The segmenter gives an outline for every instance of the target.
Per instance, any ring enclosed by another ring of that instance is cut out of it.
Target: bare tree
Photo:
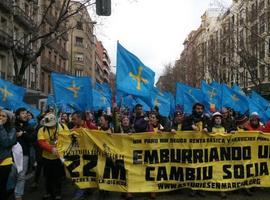
[[[265,45],[269,45],[269,41],[268,41],[263,33],[266,27],[263,23],[261,24],[260,23],[265,21],[267,16],[263,14],[259,17],[258,12],[264,8],[266,1],[261,1],[259,4],[255,3],[248,7],[249,1],[239,1],[238,7],[235,9],[228,9],[226,14],[229,14],[228,20],[223,25],[223,30],[227,30],[222,34],[223,40],[221,43],[221,51],[220,53],[222,61],[217,61],[221,59],[216,58],[213,62],[217,62],[220,66],[228,65],[227,66],[231,73],[235,73],[240,78],[244,79],[246,86],[248,82],[252,83],[257,91],[261,92],[261,87],[264,80],[264,74],[258,74],[258,66],[270,66],[269,59],[268,61],[265,59],[267,56],[265,52]],[[219,0],[215,0],[221,8],[225,8],[224,4]],[[256,22],[254,23],[257,19],[259,23]],[[245,13],[242,13],[244,9]],[[269,9],[269,3],[268,6]]]
[[[44,2],[40,11],[40,15],[39,20],[35,22],[34,27],[32,32],[25,34],[20,38],[13,39],[12,46],[9,48],[12,53],[14,64],[13,66],[15,74],[14,83],[18,85],[22,85],[23,81],[23,77],[25,73],[27,68],[33,63],[34,63],[44,50],[46,46],[54,42],[59,38],[67,34],[69,30],[70,30],[76,27],[68,27],[67,22],[69,18],[75,15],[85,8],[94,4],[94,2],[90,0],[84,0],[80,1],[80,6],[76,7],[76,9],[73,9],[73,4],[78,3],[70,0],[62,0],[60,1],[50,0]],[[59,4],[56,18],[51,18],[51,14],[53,11],[53,7],[57,4]],[[19,55],[16,50],[18,46],[22,46],[23,50]],[[45,28],[48,23],[48,19],[50,22],[50,28]],[[37,12],[30,14],[33,15],[37,18]]]

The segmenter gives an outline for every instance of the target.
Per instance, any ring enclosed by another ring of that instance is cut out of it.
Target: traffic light
[[[96,11],[97,15],[104,16],[110,16],[111,14],[111,0],[96,0]]]

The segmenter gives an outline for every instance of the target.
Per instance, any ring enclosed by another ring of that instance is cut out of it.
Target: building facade
[[[14,65],[20,66],[23,56],[29,56],[36,48],[36,46],[29,46],[28,42],[36,29],[37,20],[38,12],[37,14],[38,1],[18,0],[13,1],[11,0],[0,0],[0,74],[1,78],[6,80],[13,81],[15,77]],[[27,69],[23,77],[22,86],[26,87],[30,90],[37,90],[39,86],[39,74],[40,70],[37,62],[33,62]],[[16,59],[13,58],[13,54],[14,56]]]
[[[57,72],[62,73],[71,74],[71,70],[69,67],[68,62],[69,54],[67,50],[68,34],[67,32],[63,34],[55,40],[55,34],[59,34],[56,32],[50,36],[52,42],[45,46],[44,50],[42,51],[41,55],[38,59],[41,67],[40,78],[40,89],[41,93],[40,95],[45,97],[52,92],[51,77],[51,72]],[[40,6],[39,13],[41,17],[45,16],[45,24],[41,27],[41,31],[47,33],[51,31],[54,27],[57,22],[58,16],[62,6],[62,1],[57,1],[53,4],[51,9],[49,9],[49,13],[45,14],[47,8],[48,8],[50,1],[40,0]],[[67,24],[62,22],[59,26],[58,31],[67,29]]]
[[[248,1],[242,0],[235,0],[231,6],[225,12],[220,9],[208,9],[202,17],[202,22],[200,26],[197,30],[191,32],[184,43],[184,48],[179,60],[175,63],[175,67],[182,68],[187,76],[178,80],[194,86],[199,86],[201,80],[223,82],[229,85],[238,84],[246,91],[253,89],[257,90],[264,95],[270,94],[270,79],[270,0],[252,0]],[[190,70],[191,74],[185,70]],[[186,77],[192,77],[187,80]]]
[[[100,83],[110,83],[111,66],[111,62],[107,51],[105,47],[103,45],[101,41],[98,41],[97,39],[95,40],[96,46],[96,50],[95,63],[96,61],[95,67],[96,77],[96,81]]]
[[[68,50],[70,57],[69,67],[73,75],[80,76],[89,76],[95,79],[95,53],[96,49],[94,41],[94,35],[93,30],[95,22],[92,21],[86,7],[83,7],[80,12],[76,14],[69,19],[68,25],[73,28],[69,32]],[[72,6],[73,10],[79,9],[77,8],[83,4],[77,2],[73,2]]]

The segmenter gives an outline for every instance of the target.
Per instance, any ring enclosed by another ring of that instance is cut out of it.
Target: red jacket
[[[265,126],[264,125],[263,132],[265,132],[270,133],[270,121],[268,121]]]
[[[259,127],[257,128],[253,128],[250,124],[250,123],[246,125],[245,128],[249,131],[264,131],[264,126],[263,125],[259,125]]]

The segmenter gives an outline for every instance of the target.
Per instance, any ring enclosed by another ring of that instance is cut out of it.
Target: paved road
[[[204,197],[190,197],[188,192],[185,190],[180,190],[182,191],[177,191],[166,193],[161,193],[157,194],[157,200],[179,200],[183,199],[186,200],[212,200],[221,199],[221,198],[218,193],[207,193],[207,196],[203,198]],[[230,192],[227,197],[227,199],[232,200],[269,200],[270,198],[270,187],[269,189],[263,188],[265,189],[257,189],[253,194],[253,196],[247,196],[245,195],[241,192]],[[43,196],[44,190],[43,184],[42,182],[38,189],[34,191],[27,187],[26,194],[24,200],[37,200],[42,199],[42,194]],[[73,187],[69,181],[64,181],[63,188],[63,200],[72,200],[72,197],[74,192],[74,188]],[[112,192],[109,192],[104,199],[105,200],[116,200],[121,199],[121,194]],[[84,199],[91,200],[99,200],[99,193],[97,190],[93,190],[91,194]],[[140,200],[149,199],[147,194],[135,194],[135,196],[134,200]]]

